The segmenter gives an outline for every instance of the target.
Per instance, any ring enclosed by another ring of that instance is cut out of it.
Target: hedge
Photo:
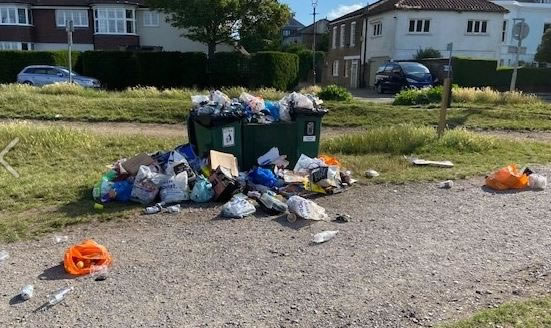
[[[16,81],[17,75],[24,67],[31,65],[46,65],[61,66],[68,67],[67,51],[53,51],[49,52],[35,51],[0,51],[0,83],[12,83]],[[75,65],[78,59],[80,52],[73,52],[73,65]]]
[[[221,52],[215,54],[214,62],[209,72],[210,80],[209,84],[211,87],[234,86],[245,86],[249,85],[250,67],[250,57],[237,52],[229,53],[231,52]]]
[[[454,57],[452,65],[454,81],[454,83],[464,87],[481,87],[494,85],[497,66],[497,61],[493,60],[475,59]]]
[[[522,67],[518,69],[517,81],[516,85],[518,89],[534,92],[541,91],[549,91],[551,88],[551,69],[537,68]],[[494,85],[499,89],[505,90],[509,88],[512,76],[513,70],[512,68],[503,68],[498,70],[494,73],[495,77]]]
[[[203,87],[206,80],[206,65],[207,59],[205,54],[192,52],[185,53],[177,52],[133,52],[111,51],[87,51],[80,56],[82,70],[82,74],[92,76],[99,79],[106,88],[113,89],[120,89],[138,85],[153,86],[161,88],[176,87]]]
[[[299,58],[299,82],[310,82],[312,69],[313,65],[313,52],[310,50],[300,50],[297,54]],[[325,53],[320,51],[316,51],[316,78],[317,82],[321,82],[323,65],[325,57]]]
[[[299,57],[294,54],[279,52],[258,52],[252,57],[251,68],[251,83],[250,87],[271,87],[280,90],[289,90],[295,87],[298,83],[299,61]]]

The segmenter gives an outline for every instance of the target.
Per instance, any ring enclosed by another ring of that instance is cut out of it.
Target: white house
[[[515,50],[518,45],[518,41],[512,38],[512,31],[514,23],[513,19],[520,18],[524,18],[526,23],[529,27],[529,32],[526,38],[522,42],[522,46],[519,59],[524,62],[528,63],[532,63],[538,47],[540,45],[544,31],[551,27],[551,0],[500,0],[493,2],[509,10],[509,13],[505,15],[505,20],[502,27],[502,43],[500,47],[500,65],[512,66],[515,61]]]
[[[368,84],[373,86],[376,70],[381,64],[389,60],[406,60],[413,59],[419,49],[433,48],[439,50],[443,56],[448,56],[447,45],[453,42],[453,55],[490,59],[499,59],[504,16],[507,12],[506,8],[485,0],[382,0],[368,6],[366,46],[362,48],[361,57],[369,69]]]

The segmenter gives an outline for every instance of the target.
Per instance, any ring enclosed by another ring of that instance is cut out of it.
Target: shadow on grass
[[[464,109],[460,109],[460,112],[448,109],[448,115],[447,120],[448,128],[453,129],[457,128],[458,127],[463,127],[471,115],[479,114],[483,111],[482,110],[476,109],[470,109],[466,110]]]

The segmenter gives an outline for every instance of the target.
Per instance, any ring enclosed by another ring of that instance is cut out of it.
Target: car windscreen
[[[405,73],[407,74],[416,75],[421,75],[428,74],[430,73],[428,69],[424,66],[420,64],[416,63],[402,63],[400,65]]]

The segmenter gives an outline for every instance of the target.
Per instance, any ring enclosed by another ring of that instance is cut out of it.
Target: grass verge
[[[544,297],[538,299],[508,303],[500,306],[498,308],[485,310],[477,313],[471,318],[452,323],[442,325],[438,328],[493,328],[497,327],[518,328],[534,328],[551,327],[551,297]]]
[[[4,191],[0,201],[0,241],[8,242],[32,237],[38,234],[61,229],[69,225],[97,220],[132,217],[142,207],[138,205],[109,204],[102,213],[94,212],[90,189],[110,164],[121,158],[128,157],[140,152],[152,152],[164,149],[171,149],[184,141],[179,138],[155,137],[137,135],[121,136],[110,136],[100,135],[81,130],[49,126],[39,126],[27,123],[0,124],[0,145],[6,145],[17,136],[21,141],[7,154],[6,160],[21,174],[17,180],[5,170],[0,168],[0,188]],[[359,177],[366,168],[374,168],[383,174],[373,182],[388,182],[401,183],[409,181],[425,181],[481,175],[512,162],[525,163],[551,163],[551,145],[529,141],[521,142],[483,136],[461,130],[451,131],[441,140],[437,139],[434,129],[409,126],[375,129],[363,134],[337,137],[323,142],[322,151],[338,156]],[[420,168],[411,166],[402,156],[414,154],[427,159],[450,159],[457,165],[452,169]]]
[[[173,124],[185,122],[191,105],[190,96],[204,91],[181,89],[159,90],[151,87],[133,88],[119,92],[97,91],[69,85],[53,85],[41,88],[13,84],[0,86],[0,118],[12,119],[61,120],[72,121],[166,123]],[[551,105],[542,103],[528,103],[511,106],[505,105],[464,104],[458,103],[448,113],[448,123],[450,127],[463,127],[472,129],[531,130],[551,130]],[[325,126],[344,127],[361,127],[370,128],[407,123],[423,126],[436,126],[438,121],[438,105],[431,105],[414,107],[396,106],[359,101],[349,102],[326,102],[330,112],[324,119]],[[267,99],[280,99],[283,93],[270,89],[260,89],[251,93],[263,96]],[[242,88],[229,88],[223,90],[232,96],[236,96],[246,90]]]

